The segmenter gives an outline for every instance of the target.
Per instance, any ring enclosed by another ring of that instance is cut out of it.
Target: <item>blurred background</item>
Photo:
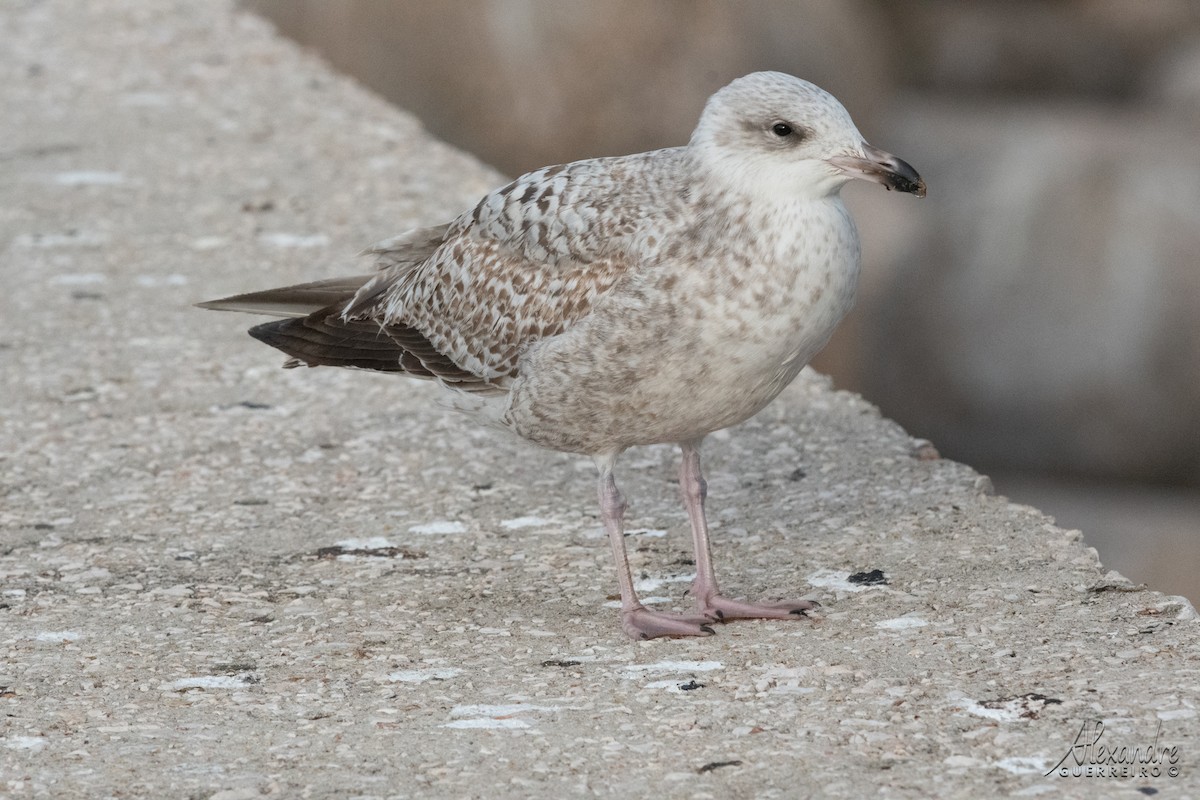
[[[744,72],[773,68],[809,79],[840,97],[869,141],[912,162],[930,187],[923,202],[863,184],[845,190],[864,239],[864,280],[858,306],[815,365],[841,388],[860,392],[914,434],[932,440],[942,453],[991,475],[999,492],[1053,514],[1064,527],[1080,528],[1108,566],[1152,587],[1200,601],[1200,4],[1191,0],[975,0],[490,0],[247,0],[246,5],[341,69],[422,119],[432,132],[512,176],[544,164],[685,144],[707,95]]]

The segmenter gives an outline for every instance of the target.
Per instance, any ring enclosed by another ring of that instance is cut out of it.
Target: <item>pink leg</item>
[[[686,616],[652,611],[642,605],[636,594],[624,542],[623,520],[626,504],[615,483],[612,472],[614,457],[596,460],[600,471],[599,496],[602,520],[610,541],[617,567],[622,607],[621,611],[622,627],[626,634],[635,639],[648,639],[662,637],[708,636],[714,633],[708,617],[697,615]]]
[[[761,618],[794,619],[819,606],[816,602],[802,600],[763,604],[746,603],[726,598],[720,594],[713,567],[707,522],[705,516],[704,504],[707,493],[707,486],[701,472],[698,441],[680,444],[683,456],[680,471],[680,483],[692,529],[697,574],[692,587],[698,610],[708,618],[721,621]]]

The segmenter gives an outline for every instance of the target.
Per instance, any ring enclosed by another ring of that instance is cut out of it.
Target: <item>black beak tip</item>
[[[915,170],[905,163],[901,162],[900,167],[886,176],[887,180],[884,184],[886,188],[912,194],[918,197],[926,197],[926,186],[924,181]]]
[[[912,194],[918,197],[926,197],[926,184],[917,171],[907,162],[892,154],[874,147],[864,142],[862,146],[862,156],[834,160],[834,165],[846,169],[853,173],[852,177],[861,177],[880,183],[887,189]]]

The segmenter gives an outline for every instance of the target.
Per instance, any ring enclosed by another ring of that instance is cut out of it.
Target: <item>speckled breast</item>
[[[860,261],[857,233],[844,207],[836,199],[771,210],[775,214],[792,214],[786,221],[768,216],[754,220],[750,230],[779,230],[778,235],[745,238],[718,229],[632,276],[585,323],[542,343],[527,354],[504,416],[505,424],[526,439],[554,449],[593,454],[617,452],[633,445],[692,440],[749,418],[778,395],[828,339],[853,302]]]

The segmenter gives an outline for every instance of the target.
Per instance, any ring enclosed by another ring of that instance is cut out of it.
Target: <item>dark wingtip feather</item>
[[[379,371],[400,372],[404,371],[400,363],[401,348],[376,326],[366,323],[341,323],[336,320],[334,309],[324,309],[307,317],[287,319],[269,322],[252,327],[248,332],[252,337],[286,353],[293,360],[311,366],[333,366],[354,367]]]
[[[400,325],[383,326],[371,320],[346,320],[342,318],[340,304],[321,309],[304,317],[276,320],[254,326],[248,331],[252,337],[287,354],[286,369],[301,366],[337,366],[406,374],[417,378],[435,378],[450,386],[472,393],[498,393],[504,390],[485,379],[458,366],[447,356],[439,352],[427,338],[417,330]]]

